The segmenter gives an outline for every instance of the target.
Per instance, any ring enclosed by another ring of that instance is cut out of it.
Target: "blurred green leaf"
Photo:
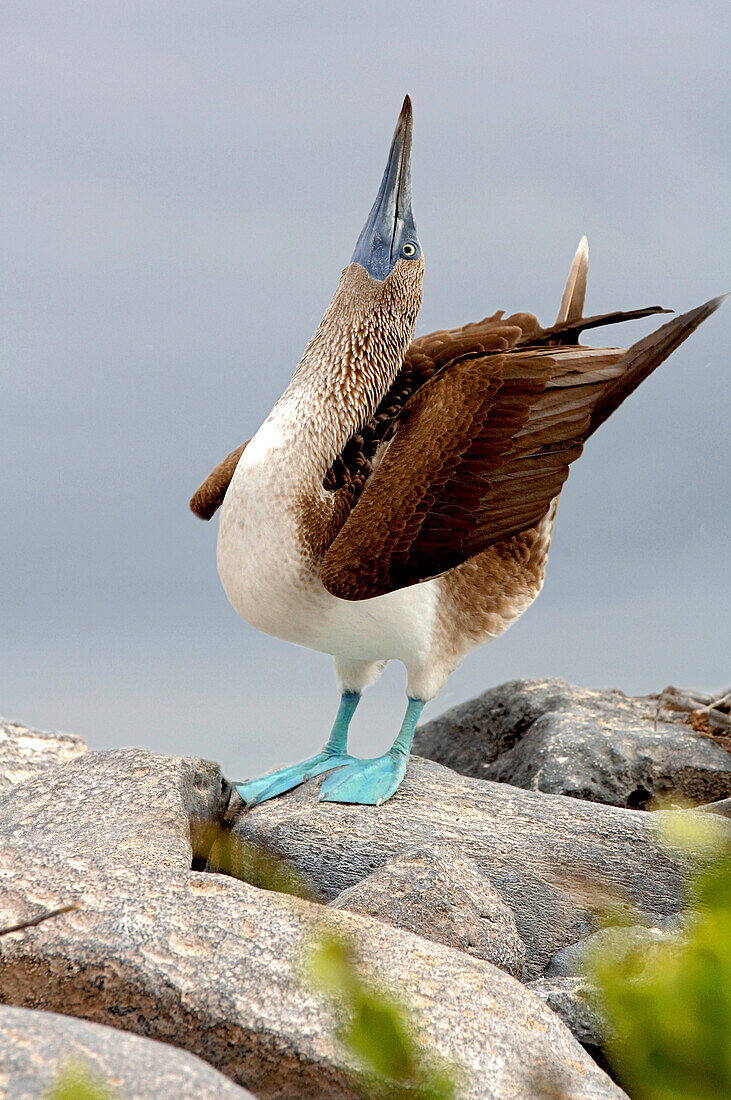
[[[90,1073],[82,1064],[68,1063],[57,1073],[56,1078],[51,1088],[45,1095],[45,1100],[113,1100],[113,1093],[105,1083],[98,1077]]]
[[[363,1096],[373,1100],[452,1100],[456,1094],[456,1070],[424,1047],[416,1037],[414,1026],[404,1005],[362,978],[356,966],[354,948],[347,940],[331,931],[319,933],[310,951],[307,966],[307,980],[329,997],[335,1010],[338,1038],[352,1060],[354,1076]]]
[[[362,991],[357,1000],[354,1015],[350,1023],[341,1033],[341,1039],[360,1061],[370,1066],[377,1075],[398,1080],[412,1078],[414,1074],[412,1058],[412,1045],[399,1017],[397,1006],[383,1002],[373,995]]]
[[[635,948],[612,958],[598,950],[591,961],[591,968],[599,986],[602,1004],[618,1037],[606,1043],[606,1054],[633,1100],[728,1100],[731,1096],[731,846],[716,822],[704,822],[700,815],[672,818],[664,835],[674,846],[704,853],[706,867],[689,880],[687,889],[690,918],[682,942],[659,945],[649,954]]]

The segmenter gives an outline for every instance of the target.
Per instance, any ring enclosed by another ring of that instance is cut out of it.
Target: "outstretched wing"
[[[322,562],[322,581],[332,593],[344,599],[361,600],[392,591],[443,573],[497,542],[531,527],[543,517],[568,476],[569,465],[580,455],[584,441],[639,384],[721,303],[718,298],[670,322],[629,349],[593,349],[554,343],[572,323],[571,318],[542,334],[530,345],[482,355],[463,352],[424,383],[404,406],[386,451]]]

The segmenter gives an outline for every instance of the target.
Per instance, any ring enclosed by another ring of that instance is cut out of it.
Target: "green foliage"
[[[688,884],[688,904],[692,916],[683,944],[658,945],[649,953],[630,948],[619,960],[597,952],[592,961],[592,970],[600,988],[602,1005],[618,1037],[606,1045],[607,1056],[633,1100],[728,1100],[731,1095],[731,846],[710,821],[701,825],[684,816],[678,821],[683,831],[673,830],[672,842],[694,849],[715,849],[702,872]]]
[[[59,1071],[51,1088],[45,1095],[45,1100],[113,1100],[113,1094],[103,1081],[89,1073],[84,1066],[70,1062]]]
[[[352,1060],[355,1075],[363,1097],[373,1100],[452,1100],[456,1094],[456,1069],[425,1050],[416,1038],[406,1010],[397,1000],[377,989],[363,979],[356,968],[352,945],[329,930],[319,935],[311,950],[307,968],[310,981],[330,998],[336,1013],[338,1039]]]

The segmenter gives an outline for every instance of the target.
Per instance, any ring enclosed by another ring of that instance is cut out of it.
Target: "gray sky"
[[[2,7],[1,82],[5,118],[1,182],[4,255],[1,376],[0,713],[28,724],[78,731],[95,747],[135,744],[219,759],[235,778],[314,751],[328,731],[337,702],[330,659],[257,634],[228,607],[215,568],[216,523],[205,525],[188,513],[187,499],[211,467],[257,428],[283,389],[329,299],[374,198],[403,94],[411,93],[415,111],[414,208],[428,266],[419,332],[476,319],[497,308],[528,309],[552,321],[576,242],[585,231],[591,243],[588,312],[661,304],[685,310],[729,288],[728,4],[723,0],[594,3],[289,3],[6,0]],[[713,689],[731,681],[729,533],[729,305],[686,343],[593,438],[563,491],[544,594],[509,634],[468,658],[426,716],[508,678],[557,675],[583,685],[651,692],[670,682]],[[382,752],[397,730],[403,705],[404,671],[395,666],[370,693],[354,722],[356,752]],[[646,322],[626,327],[632,341],[652,327]]]

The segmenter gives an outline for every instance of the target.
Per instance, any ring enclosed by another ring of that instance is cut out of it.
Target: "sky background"
[[[3,265],[0,383],[0,713],[21,723],[81,733],[92,747],[135,745],[217,759],[235,779],[314,752],[327,733],[337,704],[331,659],[258,634],[229,607],[216,575],[216,521],[206,525],[188,513],[188,498],[215,463],[256,430],[286,385],[337,284],[376,193],[404,92],[414,101],[414,209],[428,267],[418,333],[477,319],[498,308],[535,311],[546,324],[554,318],[576,242],[586,232],[591,245],[588,313],[658,304],[684,310],[729,289],[729,8],[726,0],[523,3],[393,2],[283,3],[4,0],[0,17],[4,127],[0,190]],[[580,685],[649,693],[671,683],[713,690],[731,682],[729,519],[731,307],[708,321],[593,437],[563,491],[543,595],[507,635],[471,656],[425,713],[425,718],[506,679],[557,675]],[[401,722],[405,676],[395,665],[369,693],[353,726],[355,752],[383,752]],[[632,342],[654,326],[645,322],[590,334],[592,343]]]

